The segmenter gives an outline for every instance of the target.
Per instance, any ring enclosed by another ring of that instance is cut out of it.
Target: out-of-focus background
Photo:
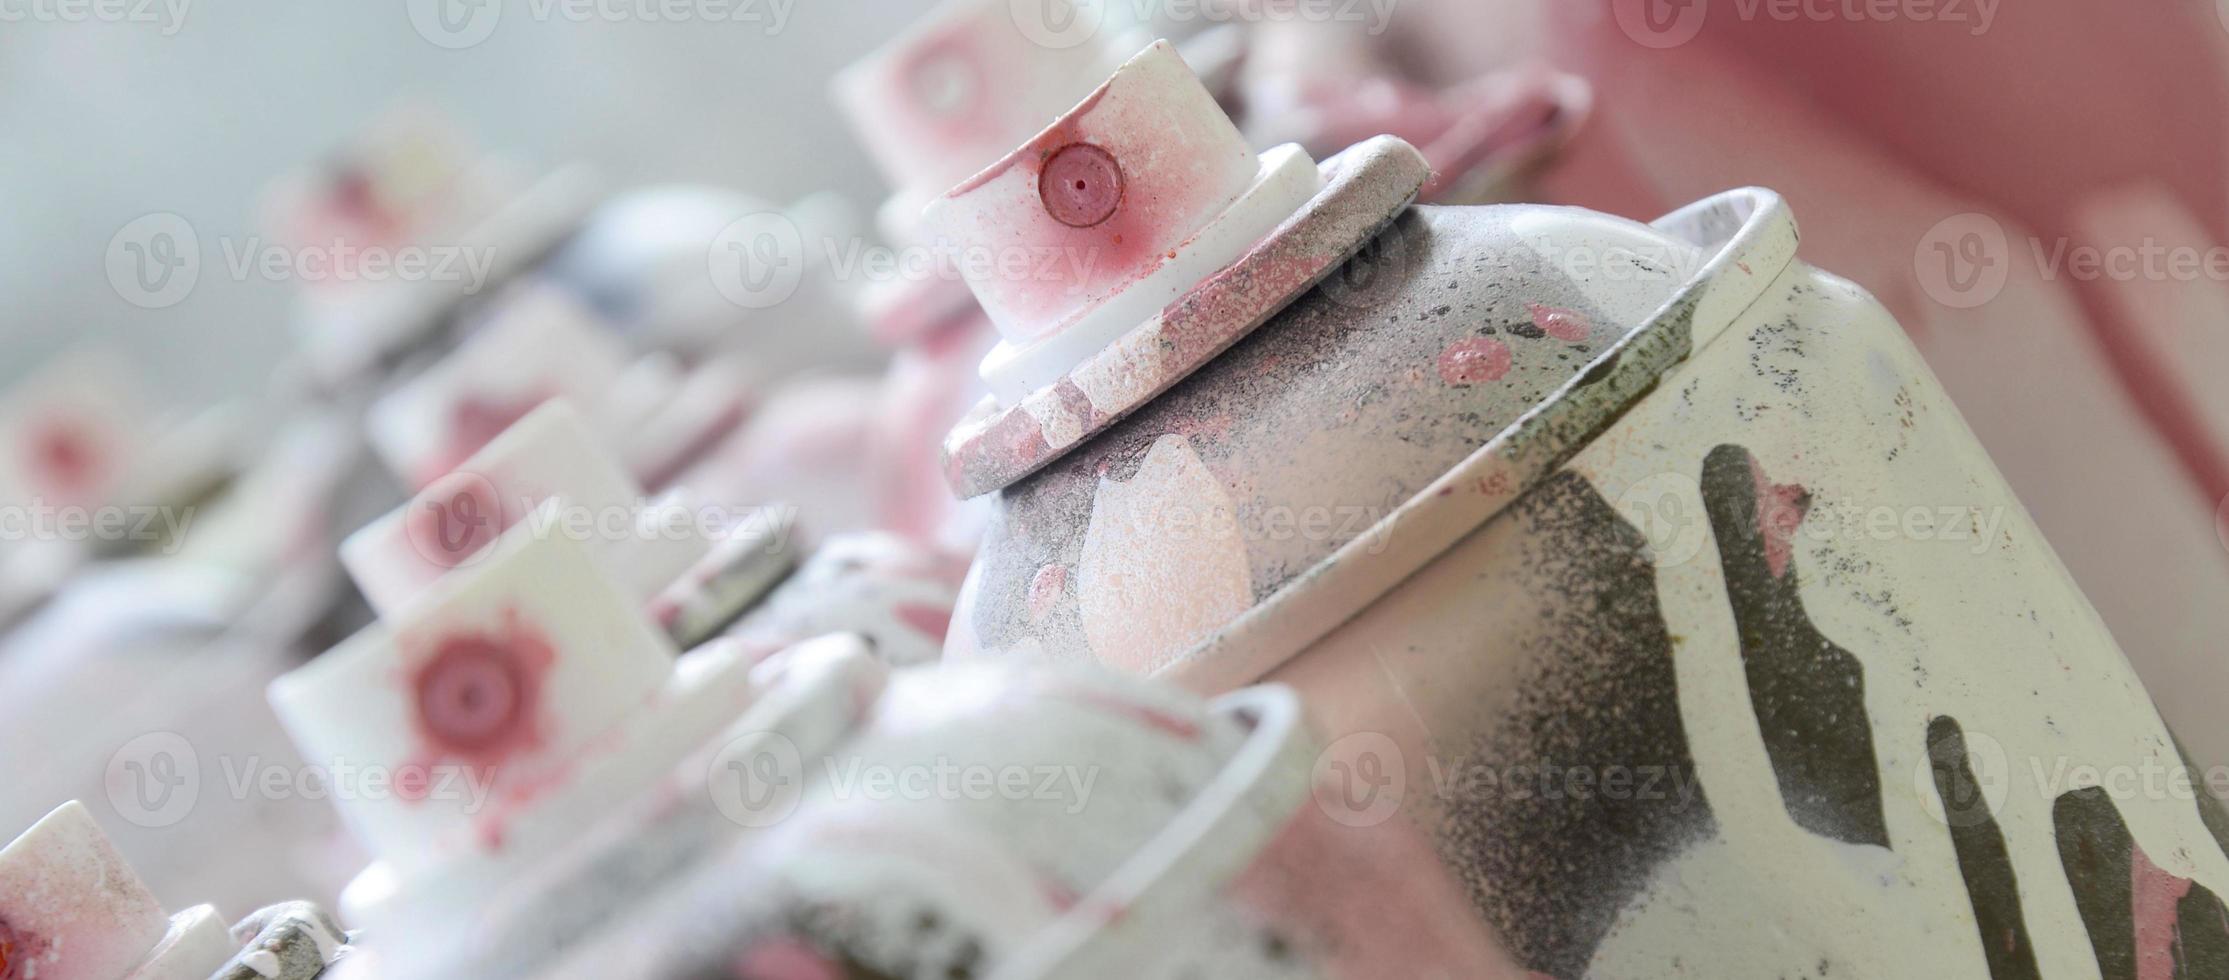
[[[258,225],[261,197],[276,176],[320,158],[398,103],[434,106],[482,144],[530,166],[585,161],[616,186],[688,181],[742,188],[775,202],[829,189],[868,210],[883,192],[868,158],[834,110],[825,82],[837,69],[880,45],[934,5],[928,0],[738,4],[739,21],[569,18],[566,5],[507,3],[495,30],[469,49],[440,48],[415,29],[404,3],[230,4],[187,0],[177,21],[160,3],[145,9],[151,22],[64,22],[27,16],[0,29],[0,211],[0,287],[10,304],[0,339],[0,386],[16,380],[54,353],[90,339],[115,340],[146,366],[162,394],[189,404],[209,403],[262,381],[285,353],[295,284],[205,270],[189,298],[171,308],[145,309],[121,300],[104,272],[104,254],[117,230],[147,213],[173,212],[190,222],[219,267],[218,240],[244,245],[268,233]],[[610,7],[655,12],[657,3]]]

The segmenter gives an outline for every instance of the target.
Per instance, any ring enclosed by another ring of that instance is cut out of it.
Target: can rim
[[[1792,211],[1778,192],[1750,186],[1714,195],[1652,221],[1650,226],[1684,243],[1716,251],[1666,302],[1509,426],[1367,529],[1153,673],[1199,692],[1224,691],[1255,682],[1387,593],[1472,531],[1492,519],[1617,421],[1673,371],[1723,333],[1794,264],[1799,232]]]

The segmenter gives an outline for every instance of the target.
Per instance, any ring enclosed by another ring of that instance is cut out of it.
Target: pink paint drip
[[[2175,952],[2179,933],[2178,905],[2194,887],[2192,882],[2174,875],[2156,866],[2141,849],[2131,844],[2131,878],[2136,980],[2175,980]]]
[[[1530,303],[1528,307],[1532,315],[1534,324],[1551,337],[1570,342],[1583,342],[1592,335],[1593,325],[1583,314],[1571,310],[1546,306],[1538,303]]]
[[[1040,568],[1033,576],[1027,598],[1029,613],[1032,621],[1041,621],[1049,615],[1065,591],[1067,576],[1066,566],[1056,563],[1048,563]]]
[[[1505,376],[1513,364],[1513,356],[1508,347],[1497,340],[1482,337],[1459,340],[1449,346],[1438,356],[1437,367],[1442,380],[1450,385],[1465,386],[1496,381]]]
[[[1751,466],[1755,490],[1758,528],[1770,574],[1777,579],[1785,574],[1792,557],[1794,533],[1806,516],[1811,502],[1809,493],[1799,484],[1773,484],[1766,476],[1761,465],[1753,458]]]

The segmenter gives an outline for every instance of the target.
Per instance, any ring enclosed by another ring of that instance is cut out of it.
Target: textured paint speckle
[[[1092,652],[1103,662],[1138,673],[1160,668],[1170,651],[1184,650],[1253,604],[1246,549],[1228,493],[1183,436],[1158,438],[1130,482],[1101,481],[1085,537],[1078,584],[1083,630]]]

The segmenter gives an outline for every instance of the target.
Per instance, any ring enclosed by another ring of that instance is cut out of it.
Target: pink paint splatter
[[[1594,325],[1582,314],[1571,310],[1546,306],[1538,303],[1530,303],[1528,307],[1532,315],[1534,324],[1551,337],[1570,342],[1586,341],[1592,334]]]
[[[1464,386],[1496,381],[1506,375],[1513,363],[1513,357],[1507,346],[1491,338],[1466,338],[1449,345],[1439,356],[1437,362],[1439,374],[1445,382],[1451,385]]]
[[[1775,578],[1783,577],[1792,557],[1794,533],[1807,514],[1811,501],[1810,494],[1801,485],[1772,483],[1765,474],[1761,465],[1753,457],[1751,464],[1756,499],[1757,521],[1770,574]]]
[[[1040,568],[1033,576],[1027,599],[1029,614],[1033,622],[1040,622],[1049,615],[1064,592],[1067,579],[1067,566],[1057,563],[1048,563]]]
[[[34,437],[32,451],[35,472],[40,473],[55,493],[66,500],[79,501],[91,494],[102,478],[103,462],[96,440],[68,420],[57,419],[50,422]]]
[[[490,767],[543,744],[541,694],[557,656],[550,642],[521,622],[514,611],[503,631],[496,633],[460,632],[439,636],[405,682],[414,696],[414,723],[423,747],[398,769],[398,784],[402,771],[415,771],[424,776],[443,763]],[[424,786],[398,787],[398,796],[413,801],[424,799]]]

